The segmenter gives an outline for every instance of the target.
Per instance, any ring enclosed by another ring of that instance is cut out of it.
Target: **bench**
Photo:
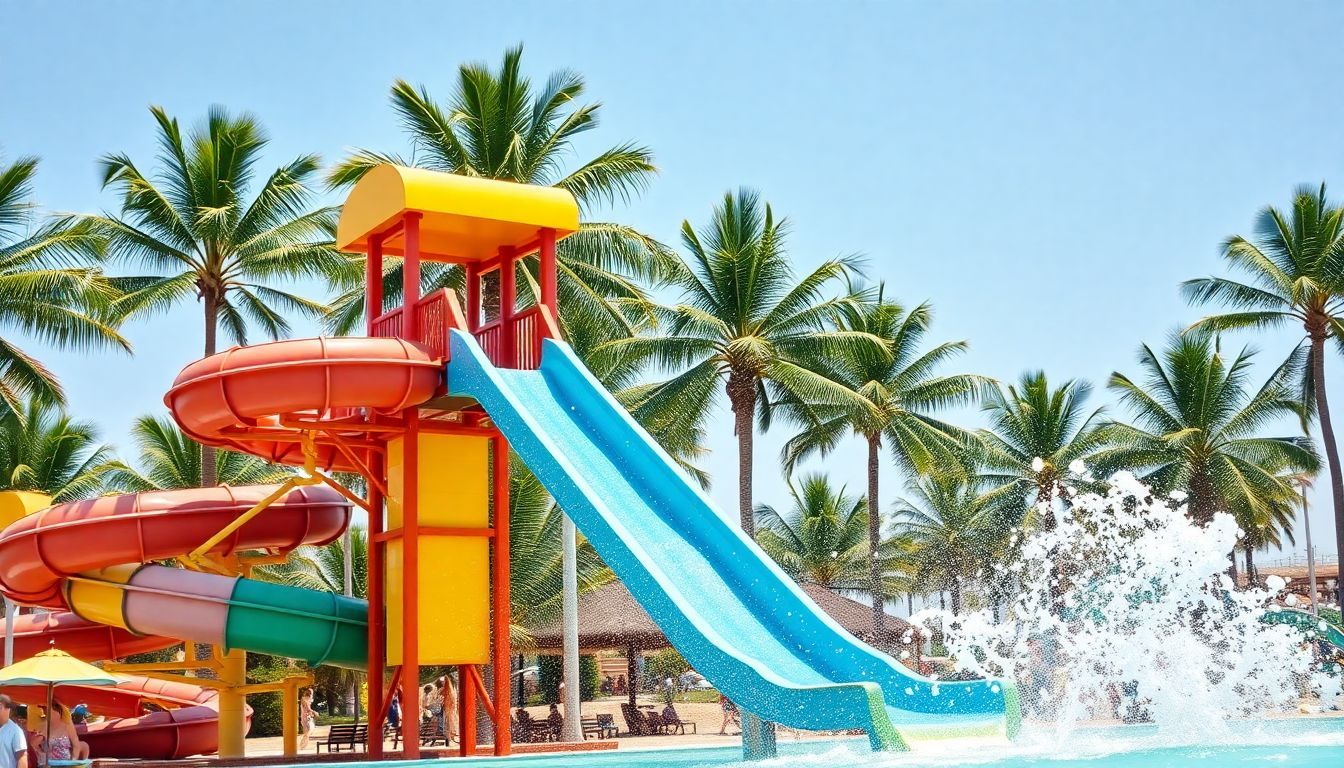
[[[447,748],[448,744],[448,736],[444,733],[441,722],[436,718],[426,721],[422,721],[420,726],[419,733],[420,742],[422,746],[433,746],[440,743]]]
[[[367,742],[368,732],[368,726],[366,722],[356,724],[334,724],[330,727],[327,735],[316,739],[316,752],[320,753],[323,746],[326,746],[329,753],[341,752],[345,747],[352,751],[364,748]]]
[[[600,716],[593,717],[582,717],[581,722],[582,732],[584,739],[594,736],[599,739],[613,738],[616,734],[616,729],[613,723],[603,723]],[[607,717],[610,722],[610,714]]]

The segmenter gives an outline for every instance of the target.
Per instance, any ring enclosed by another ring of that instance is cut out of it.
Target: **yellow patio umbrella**
[[[116,685],[119,681],[116,677],[92,665],[75,658],[56,648],[53,641],[51,648],[0,670],[0,686],[46,686],[46,730],[44,743],[49,745],[51,720],[53,716],[52,700],[54,687],[63,684],[98,685]],[[80,764],[80,761],[48,761],[49,766]]]

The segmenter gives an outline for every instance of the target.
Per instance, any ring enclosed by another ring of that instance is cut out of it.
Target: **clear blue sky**
[[[843,252],[867,254],[871,273],[908,302],[934,301],[937,337],[971,340],[963,368],[1009,380],[1027,368],[1043,368],[1055,379],[1082,377],[1101,386],[1111,370],[1133,371],[1136,347],[1198,317],[1177,295],[1178,281],[1219,270],[1218,244],[1231,233],[1248,233],[1260,206],[1285,203],[1296,184],[1335,181],[1344,196],[1344,103],[1338,96],[1344,6],[1336,4],[1169,3],[603,3],[23,3],[0,2],[0,149],[6,156],[41,155],[40,202],[54,210],[91,211],[115,204],[98,186],[94,162],[101,153],[123,150],[147,167],[154,153],[148,105],[158,104],[191,123],[213,102],[258,114],[273,136],[271,164],[313,150],[334,161],[350,146],[404,150],[386,95],[393,78],[404,77],[447,97],[456,64],[469,60],[497,61],[506,46],[526,43],[525,68],[537,79],[562,66],[582,72],[605,121],[586,148],[634,139],[654,149],[662,175],[643,198],[608,214],[671,242],[682,219],[701,222],[724,191],[741,184],[756,187],[793,223],[791,250],[801,267]],[[129,327],[137,355],[42,353],[65,381],[76,413],[98,421],[106,439],[129,453],[126,429],[136,415],[161,410],[160,398],[180,366],[198,356],[201,330],[198,307]],[[735,509],[732,438],[723,418],[712,430],[714,494],[726,510]],[[787,497],[775,460],[783,429],[758,442],[757,498],[774,503]],[[825,462],[826,470],[860,490],[862,461],[857,445]],[[1313,530],[1323,550],[1334,550],[1324,494],[1318,492]],[[1286,353],[1295,336],[1256,339],[1266,363]],[[1331,356],[1332,398],[1344,413],[1344,366]],[[888,470],[884,495],[890,500],[900,480]]]

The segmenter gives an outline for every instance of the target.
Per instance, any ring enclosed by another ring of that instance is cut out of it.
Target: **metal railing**
[[[1257,567],[1268,568],[1293,567],[1307,567],[1308,559],[1305,553],[1284,556],[1271,560],[1257,562]],[[1338,565],[1340,556],[1336,553],[1321,553],[1317,552],[1314,557],[1316,566],[1329,565]]]

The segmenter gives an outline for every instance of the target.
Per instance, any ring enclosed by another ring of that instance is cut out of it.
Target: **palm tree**
[[[763,550],[794,580],[838,590],[864,592],[879,601],[897,594],[908,586],[900,574],[902,553],[899,539],[888,539],[881,542],[875,558],[870,557],[868,534],[870,509],[864,497],[847,495],[844,488],[835,489],[823,473],[804,476],[798,484],[790,482],[791,508],[782,512],[769,505],[757,506],[757,539]],[[870,576],[870,558],[876,560],[880,579],[875,583]]]
[[[1143,480],[1159,493],[1185,492],[1191,520],[1206,525],[1216,511],[1226,511],[1243,520],[1266,520],[1290,512],[1298,495],[1291,473],[1315,471],[1320,462],[1309,438],[1302,436],[1266,437],[1260,434],[1273,420],[1287,416],[1301,417],[1305,410],[1293,386],[1300,378],[1307,353],[1301,347],[1256,391],[1249,387],[1251,353],[1245,349],[1229,361],[1224,358],[1211,334],[1199,330],[1175,335],[1160,355],[1144,344],[1138,358],[1146,377],[1139,383],[1120,373],[1112,373],[1109,386],[1138,422],[1135,426],[1116,423],[1107,427],[1117,444],[1094,457],[1096,465],[1139,469]]]
[[[539,480],[516,460],[510,463],[510,564],[511,634],[513,643],[525,648],[530,641],[528,629],[548,621],[560,613],[563,582],[561,535],[563,514],[550,498]],[[577,575],[580,593],[610,583],[614,577],[589,543],[580,538],[577,549]]]
[[[7,165],[0,163],[0,325],[57,346],[79,350],[113,346],[129,351],[131,346],[108,322],[104,310],[117,294],[114,285],[90,264],[101,259],[102,240],[88,223],[67,216],[38,224],[30,201],[38,160],[27,156]],[[49,404],[64,404],[65,395],[55,375],[7,335],[0,338],[0,402],[10,413],[21,414],[31,405],[26,401],[33,398]]]
[[[108,468],[105,480],[108,487],[125,492],[136,492],[190,488],[198,487],[206,454],[202,446],[188,437],[168,418],[145,415],[136,420],[131,432],[140,458],[140,470],[122,462],[113,462]],[[265,484],[282,482],[293,474],[292,470],[248,455],[226,450],[217,450],[209,453],[214,463],[214,474],[220,483],[231,485]]]
[[[978,481],[982,486],[995,488],[994,494],[1005,501],[1010,524],[1015,525],[1030,521],[1031,510],[1043,510],[1046,518],[1038,523],[1049,530],[1055,523],[1052,501],[1067,498],[1066,473],[1105,446],[1109,438],[1102,426],[1101,408],[1088,411],[1084,404],[1091,392],[1090,384],[1071,379],[1053,389],[1043,371],[1024,372],[1016,385],[1000,386],[991,391],[984,402],[991,427],[977,432],[976,459],[981,468]]]
[[[896,532],[910,539],[916,581],[951,594],[951,608],[954,614],[961,612],[965,586],[969,581],[982,578],[995,559],[1007,534],[994,494],[979,492],[972,478],[962,473],[944,473],[917,478],[908,484],[906,497],[898,499],[896,507]]]
[[[1195,326],[1213,330],[1248,328],[1260,330],[1300,323],[1310,346],[1304,379],[1303,397],[1314,403],[1329,468],[1338,549],[1344,552],[1344,476],[1328,405],[1325,376],[1325,341],[1331,339],[1344,348],[1344,211],[1328,202],[1324,183],[1316,190],[1304,186],[1295,192],[1291,211],[1286,213],[1270,205],[1259,213],[1254,237],[1233,236],[1224,243],[1223,257],[1231,266],[1249,275],[1249,284],[1216,277],[1189,280],[1183,286],[1183,293],[1194,304],[1220,303],[1234,311],[1202,318]],[[1338,601],[1344,605],[1344,581],[1339,582]]]
[[[923,343],[932,319],[932,308],[926,303],[907,311],[898,304],[884,299],[884,286],[879,286],[873,299],[841,308],[838,329],[869,334],[887,343],[888,349],[859,346],[849,355],[837,357],[827,365],[832,378],[860,395],[867,403],[865,407],[842,406],[817,409],[821,416],[816,423],[808,423],[785,446],[783,454],[786,472],[811,455],[827,455],[841,440],[856,434],[867,444],[867,511],[870,594],[883,594],[879,589],[884,577],[878,550],[883,546],[879,497],[880,453],[884,439],[899,464],[914,474],[943,470],[956,463],[966,437],[960,429],[932,417],[932,411],[970,401],[989,384],[985,378],[967,374],[935,375],[938,366],[967,349],[967,342],[945,342],[924,350]],[[873,632],[882,633],[885,622],[884,600],[873,601]]]
[[[97,443],[97,429],[92,423],[73,420],[68,414],[40,400],[33,399],[20,411],[0,410],[0,490],[32,491],[48,495],[56,502],[90,498],[100,493],[111,466],[110,450],[105,446]]]
[[[774,402],[788,399],[790,415],[799,412],[798,404],[871,409],[870,401],[827,375],[824,359],[841,355],[858,355],[864,347],[883,355],[885,342],[866,332],[833,328],[843,311],[861,300],[850,291],[830,296],[832,286],[854,273],[853,259],[830,259],[797,281],[784,249],[784,225],[754,191],[730,192],[714,211],[710,224],[697,233],[688,221],[682,224],[682,237],[690,262],[678,262],[671,275],[672,283],[683,291],[682,303],[665,311],[666,335],[644,335],[612,341],[604,348],[617,354],[628,354],[680,373],[651,389],[631,408],[636,417],[657,424],[673,420],[699,428],[710,413],[721,381],[732,409],[739,454],[739,516],[743,531],[754,535],[754,510],[752,502],[752,460],[756,419],[768,429]]]
[[[343,595],[346,578],[346,562],[351,562],[352,597],[367,599],[367,555],[368,539],[367,528],[351,526],[348,535],[321,547],[305,545],[291,552],[286,563],[261,567],[257,573],[264,578],[304,589]],[[345,551],[348,540],[350,550],[348,559]]]
[[[507,50],[498,71],[476,63],[459,66],[456,87],[446,104],[437,102],[426,89],[398,79],[392,87],[391,102],[415,148],[410,158],[360,148],[333,169],[327,179],[335,188],[351,185],[378,164],[391,163],[471,176],[558,187],[571,192],[585,211],[620,200],[625,202],[643,190],[656,173],[651,150],[629,142],[610,147],[573,166],[566,159],[578,151],[575,140],[599,126],[600,103],[580,103],[586,87],[580,74],[565,70],[553,73],[539,89],[521,72],[522,46]],[[656,278],[671,255],[664,245],[632,228],[610,222],[585,222],[577,233],[560,242],[557,251],[559,317],[563,330],[572,311],[585,310],[605,318],[609,339],[633,333],[633,320],[648,314],[645,291],[633,278]],[[328,317],[329,327],[338,334],[356,330],[364,311],[363,262],[351,276]],[[439,263],[422,265],[423,290],[462,287],[462,270]],[[400,260],[386,259],[383,296],[389,306],[400,304],[402,283]],[[520,273],[519,299],[532,295],[534,281]],[[527,264],[535,270],[535,258]]]
[[[331,247],[337,209],[311,205],[321,160],[315,155],[302,155],[271,173],[249,199],[256,178],[255,171],[269,140],[255,117],[245,114],[235,117],[220,107],[211,107],[205,122],[185,137],[177,121],[159,107],[152,108],[161,149],[158,174],[146,176],[126,154],[109,154],[101,160],[103,184],[121,193],[121,213],[90,219],[108,238],[110,253],[122,259],[140,263],[159,274],[134,280],[134,288],[115,303],[121,316],[164,310],[192,298],[200,301],[204,311],[204,355],[215,354],[220,325],[234,342],[245,345],[250,327],[257,326],[273,340],[288,335],[291,329],[282,312],[319,317],[325,306],[274,286],[278,281],[307,277],[337,278],[353,269],[348,261]],[[213,461],[205,459],[197,485],[216,485]],[[216,449],[205,448],[207,458]]]
[[[1293,528],[1301,498],[1298,493],[1293,498],[1276,496],[1267,499],[1263,509],[1254,510],[1243,507],[1237,510],[1236,520],[1243,534],[1240,541],[1245,558],[1248,583],[1255,584],[1259,582],[1259,573],[1254,561],[1255,550],[1281,549],[1285,541],[1291,544],[1295,543]],[[1285,478],[1296,486],[1300,474]]]
[[[605,346],[613,338],[601,312],[579,306],[568,310],[565,341],[608,391],[612,392],[617,400],[628,409],[632,409],[646,398],[653,384],[643,380],[644,362],[631,355],[618,353]],[[648,410],[634,414],[641,424],[682,468],[703,486],[708,488],[708,475],[692,462],[705,454],[703,430],[699,425]]]

